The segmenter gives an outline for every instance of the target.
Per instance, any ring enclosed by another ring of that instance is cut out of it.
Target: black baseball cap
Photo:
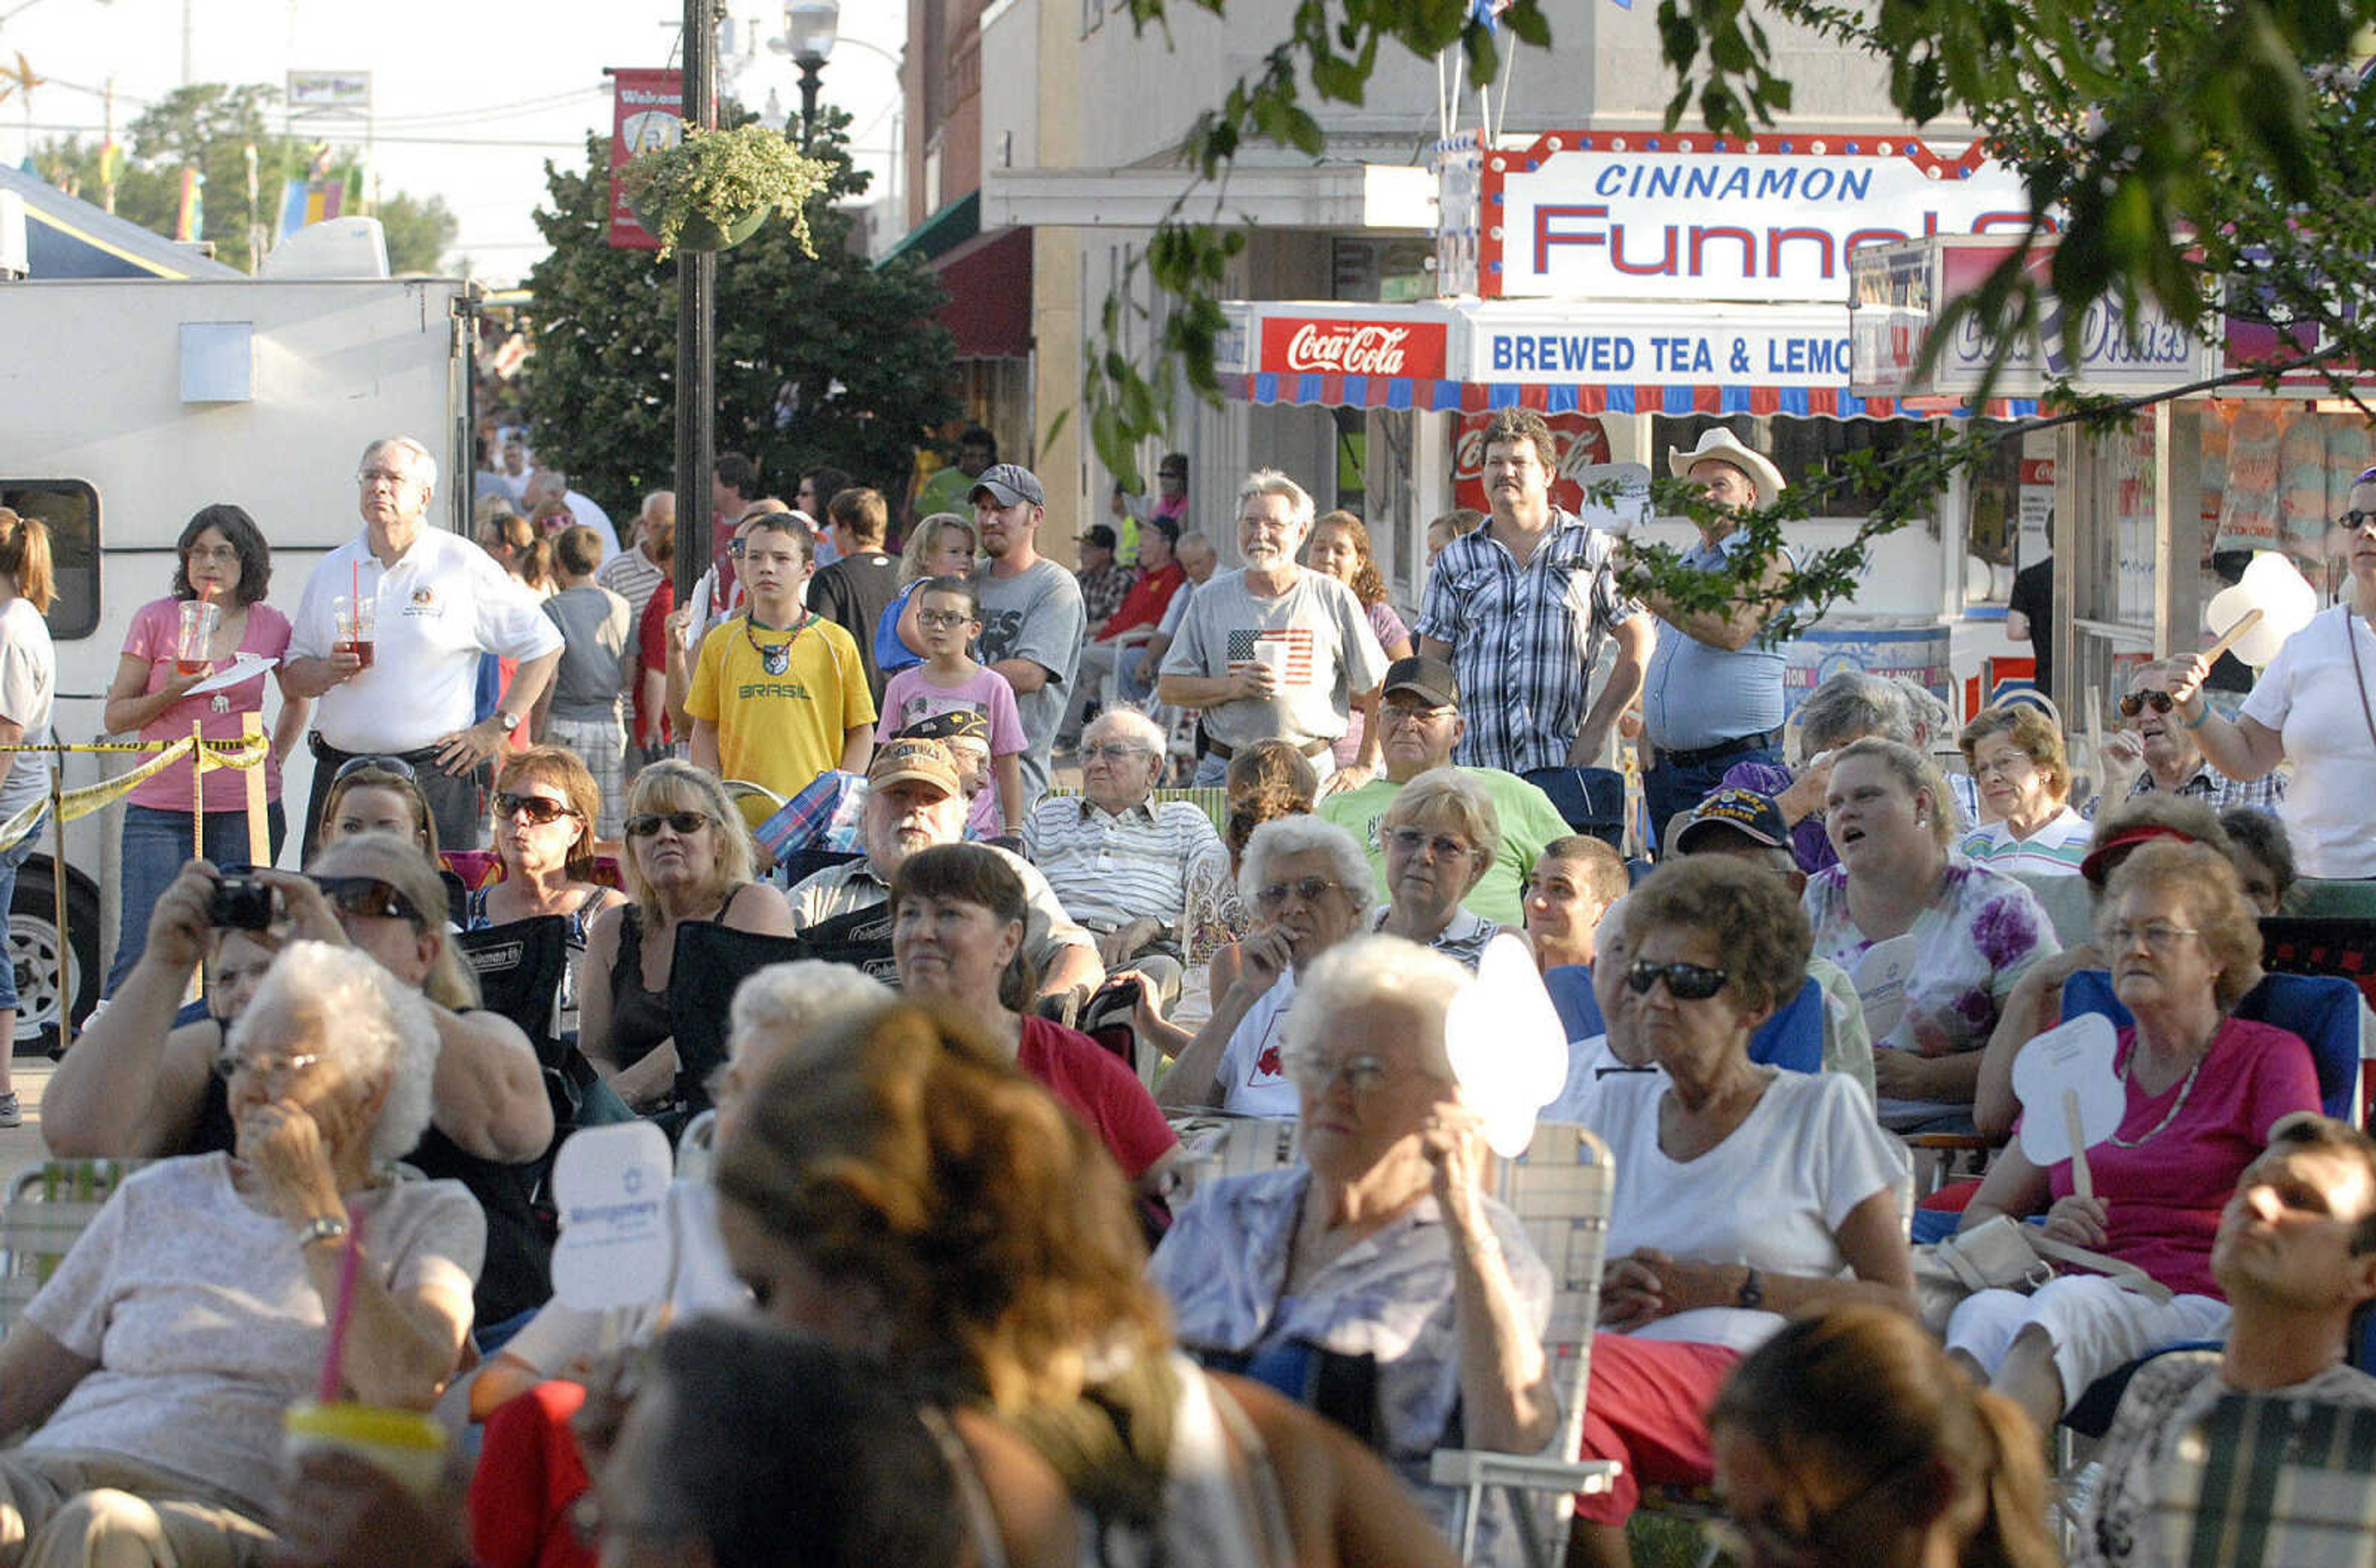
[[[1118,539],[1114,529],[1110,525],[1095,524],[1075,538],[1080,542],[1085,542],[1102,549],[1112,550],[1117,546]]]
[[[1414,691],[1437,707],[1458,707],[1459,692],[1456,675],[1448,662],[1430,656],[1416,655],[1394,661],[1385,671],[1381,696],[1401,690]]]

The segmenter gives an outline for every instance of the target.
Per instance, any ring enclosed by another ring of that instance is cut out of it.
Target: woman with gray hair
[[[1461,906],[1491,864],[1502,840],[1498,814],[1487,789],[1469,771],[1446,766],[1421,773],[1397,792],[1378,823],[1389,904],[1372,918],[1372,930],[1429,945],[1475,971],[1487,944],[1503,928]]]
[[[478,1206],[459,1182],[400,1179],[391,1162],[428,1128],[439,1032],[424,1000],[363,952],[301,940],[285,948],[232,1031],[219,1070],[228,1078],[237,1149],[160,1162],[127,1178],[0,1346],[0,1429],[35,1433],[0,1456],[0,1491],[21,1535],[7,1561],[50,1567],[106,1560],[101,1543],[156,1562],[250,1564],[268,1547],[280,1487],[281,1413],[317,1386],[327,1350],[329,1311],[350,1277],[350,1311],[337,1373],[341,1398],[426,1410],[457,1370],[485,1236]]]
[[[1445,1011],[1470,979],[1452,959],[1396,937],[1356,937],[1310,967],[1307,1003],[1289,1019],[1283,1054],[1304,1130],[1297,1165],[1207,1183],[1181,1213],[1149,1265],[1183,1348],[1253,1370],[1314,1355],[1375,1356],[1378,1446],[1441,1528],[1451,1520],[1453,1493],[1427,1483],[1428,1455],[1455,1435],[1471,1448],[1534,1454],[1554,1435],[1560,1408],[1539,1338],[1549,1321],[1550,1279],[1515,1217],[1480,1190],[1486,1155],[1480,1119],[1463,1106],[1444,1043]],[[1497,1562],[1515,1551],[1506,1507],[1497,1496],[1482,1517],[1476,1562]]]
[[[1240,895],[1259,923],[1241,943],[1241,968],[1206,1025],[1193,1036],[1159,1016],[1145,986],[1133,1019],[1142,1039],[1154,1040],[1175,1060],[1157,1092],[1158,1103],[1168,1112],[1216,1106],[1238,1114],[1287,1118],[1298,1114],[1297,1091],[1283,1069],[1279,1039],[1301,972],[1320,956],[1360,931],[1370,903],[1372,877],[1363,850],[1346,831],[1315,816],[1293,816],[1265,823],[1249,838],[1239,872]]]
[[[1873,735],[1919,749],[1920,722],[1906,690],[1896,681],[1848,669],[1826,678],[1802,700],[1797,710],[1799,767],[1795,771],[1774,763],[1753,761],[1738,764],[1726,772],[1721,787],[1749,790],[1771,798],[1791,829],[1791,849],[1800,870],[1812,874],[1837,862],[1824,828],[1824,799],[1836,752],[1859,739]]]

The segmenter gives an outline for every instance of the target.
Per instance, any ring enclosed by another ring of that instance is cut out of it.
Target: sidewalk
[[[48,1158],[40,1129],[39,1102],[55,1065],[44,1054],[16,1057],[12,1063],[14,1084],[23,1110],[23,1124],[18,1128],[0,1130],[0,1178],[6,1177]]]

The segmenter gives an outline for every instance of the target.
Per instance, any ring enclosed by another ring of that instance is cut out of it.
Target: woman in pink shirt
[[[2121,1079],[2126,1106],[2116,1131],[2086,1150],[2096,1195],[2076,1196],[2071,1159],[2038,1167],[2014,1143],[2002,1151],[1962,1218],[1965,1231],[1993,1217],[2045,1214],[2044,1236],[2132,1265],[2170,1293],[2160,1301],[2097,1274],[2070,1271],[2032,1294],[1982,1290],[1959,1304],[1948,1326],[1947,1349],[2023,1407],[2043,1431],[2097,1379],[2160,1343],[2222,1336],[2229,1315],[2209,1267],[2219,1217],[2243,1169],[2265,1147],[2272,1125],[2292,1112],[2321,1109],[2319,1084],[2310,1049],[2292,1033],[2229,1016],[2258,971],[2261,932],[2230,862],[2208,847],[2164,841],[2143,846],[2113,874],[2097,920],[2117,996],[2136,1020],[2119,1033],[2113,1065]],[[2027,1107],[2029,1114],[2061,1115],[2059,1107]]]
[[[267,672],[279,664],[291,636],[291,622],[265,602],[271,569],[269,546],[249,514],[233,504],[200,509],[180,534],[172,592],[136,612],[105,705],[103,722],[112,734],[137,731],[145,742],[188,739],[195,723],[209,740],[236,739],[244,732],[244,716],[263,711]],[[144,949],[149,909],[193,853],[194,769],[185,761],[168,767],[135,789],[128,797],[121,839],[121,920],[118,945],[104,990],[111,995]],[[246,775],[220,767],[204,777],[203,855],[220,867],[254,861],[245,815]],[[279,763],[304,726],[310,705],[284,690],[265,772],[270,858],[276,858],[284,834]],[[184,674],[176,669],[182,604],[203,599],[220,612],[201,669]],[[263,660],[251,677],[223,691],[194,695],[192,690],[244,656]]]

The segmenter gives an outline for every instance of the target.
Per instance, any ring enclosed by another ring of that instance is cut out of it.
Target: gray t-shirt
[[[22,744],[48,744],[55,683],[54,648],[44,619],[30,601],[20,597],[11,600],[0,615],[0,716],[23,727]],[[14,753],[0,789],[0,822],[45,794],[49,787],[49,764],[37,753]]]
[[[619,695],[624,686],[623,666],[636,642],[630,605],[621,594],[591,583],[564,589],[543,602],[543,612],[562,632],[565,642],[552,681],[550,715],[558,719],[581,722],[617,718]]]
[[[977,658],[986,666],[1015,658],[1031,660],[1049,671],[1049,678],[1036,692],[1016,692],[1016,704],[1028,745],[1019,756],[1026,809],[1048,790],[1050,748],[1070,695],[1087,622],[1079,585],[1072,574],[1052,561],[1042,559],[1022,573],[1002,579],[988,564],[977,569],[970,580],[980,599],[982,624]]]
[[[1258,659],[1272,664],[1279,678],[1276,695],[1270,699],[1237,698],[1204,710],[1206,734],[1233,748],[1277,737],[1297,743],[1337,740],[1348,728],[1350,697],[1379,686],[1388,663],[1362,607],[1348,588],[1336,579],[1306,569],[1282,595],[1263,598],[1248,590],[1243,572],[1218,573],[1195,593],[1159,673],[1217,679],[1229,675],[1231,665]]]
[[[117,1453],[194,1479],[244,1500],[260,1520],[272,1517],[281,1490],[281,1414],[291,1402],[313,1395],[327,1345],[327,1314],[289,1221],[249,1206],[232,1188],[231,1156],[216,1153],[162,1161],[126,1179],[28,1307],[24,1316],[76,1354],[100,1362],[26,1443],[27,1448]],[[477,1202],[457,1181],[404,1180],[358,1203],[366,1218],[363,1258],[391,1292],[441,1292],[466,1311],[484,1250],[484,1218]]]

